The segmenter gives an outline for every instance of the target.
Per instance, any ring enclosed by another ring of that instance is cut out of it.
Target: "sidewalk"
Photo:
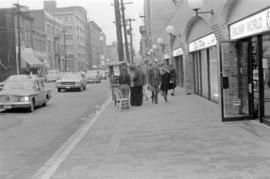
[[[222,123],[220,116],[220,106],[194,95],[186,95],[183,90],[177,88],[176,96],[169,96],[169,103],[164,103],[161,98],[158,105],[146,104],[141,107],[134,107],[130,110],[121,112],[115,110],[114,105],[111,103],[67,159],[62,164],[52,178],[57,179],[166,179],[249,179],[257,178],[262,179],[270,179],[270,128],[256,121],[232,122]]]

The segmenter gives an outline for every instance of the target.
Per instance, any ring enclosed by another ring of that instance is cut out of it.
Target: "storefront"
[[[174,50],[173,51],[173,57],[175,61],[176,72],[177,76],[177,85],[178,85],[183,88],[185,84],[184,83],[184,69],[183,54],[183,50],[182,48],[178,48]]]
[[[269,7],[230,24],[229,25],[230,40],[221,42],[220,47],[220,57],[221,61],[220,65],[221,75],[221,86],[222,120],[227,121],[246,119],[260,119],[260,121],[270,124],[270,86],[268,85],[270,78],[270,7]]]
[[[191,55],[193,63],[193,72],[194,92],[197,94],[212,101],[217,102],[219,101],[219,84],[218,86],[219,66],[217,52],[217,41],[215,36],[212,32],[211,34],[207,35],[189,43],[189,52]]]

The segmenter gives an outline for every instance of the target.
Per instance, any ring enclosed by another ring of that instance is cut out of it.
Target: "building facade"
[[[106,36],[100,26],[93,21],[91,21],[87,23],[87,45],[88,60],[89,66],[90,68],[94,67],[98,67],[103,65],[105,64],[106,56]]]
[[[213,0],[205,0],[203,5],[199,11],[208,11],[213,10],[213,14],[209,13],[203,14],[197,14],[189,6],[187,0],[166,1],[167,4],[166,8],[171,7],[171,12],[163,15],[159,21],[155,19],[158,11],[163,12],[167,12],[167,10],[161,10],[165,2],[161,0],[145,0],[145,7],[144,5],[146,23],[145,24],[146,34],[152,34],[149,37],[151,43],[147,47],[148,52],[155,43],[157,47],[156,52],[162,54],[161,62],[174,64],[177,70],[179,86],[186,88],[187,94],[194,93],[204,98],[220,104],[223,121],[246,119],[258,119],[262,122],[269,123],[270,119],[270,90],[268,86],[270,60],[269,56],[270,12],[270,4],[268,0],[255,1],[249,0],[240,0],[236,1],[232,0],[217,1]],[[168,25],[174,26],[174,32],[168,33]],[[157,42],[158,39],[162,39],[162,44]],[[163,19],[168,19],[166,23],[162,23]],[[161,6],[156,7],[157,3]]]
[[[49,69],[57,69],[60,71],[64,71],[65,60],[64,57],[64,38],[63,25],[62,21],[61,21],[49,13],[43,10],[33,10],[31,11],[35,18],[34,17],[33,26],[33,34],[34,52],[46,65]]]
[[[1,23],[0,34],[0,40],[1,38],[0,44],[1,48],[0,55],[0,79],[1,81],[5,80],[8,76],[18,74],[25,73],[29,73],[31,72],[36,74],[44,69],[44,63],[40,61],[34,53],[33,46],[33,22],[34,18],[32,14],[28,12],[28,8],[27,7],[23,9],[22,8],[19,17],[19,22],[18,19],[18,14],[16,9],[12,8],[4,9],[0,9],[1,16],[0,19]],[[20,41],[19,41],[18,30],[18,23],[20,26]],[[19,57],[19,42],[20,42],[20,49],[21,55]]]
[[[87,66],[86,55],[86,32],[87,14],[86,10],[82,7],[76,6],[57,8],[56,3],[55,1],[44,1],[44,10],[48,11],[50,13],[61,21],[63,22],[65,36],[66,48],[66,54],[67,70],[70,71],[81,71],[86,70]]]

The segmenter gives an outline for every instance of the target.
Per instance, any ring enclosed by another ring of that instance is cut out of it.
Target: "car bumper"
[[[90,83],[100,82],[102,80],[98,79],[88,79],[87,82]]]
[[[0,102],[0,110],[4,110],[16,108],[27,108],[31,107],[31,102],[29,101],[27,102],[12,102],[6,103]]]
[[[58,85],[55,87],[63,89],[68,89],[81,88],[81,85]]]

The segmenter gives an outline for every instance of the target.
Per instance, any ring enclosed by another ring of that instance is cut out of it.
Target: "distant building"
[[[88,58],[87,60],[90,68],[94,66],[100,66],[105,64],[106,56],[106,35],[104,34],[102,29],[93,21],[91,21],[87,23],[87,52]]]
[[[66,49],[67,65],[68,71],[77,71],[86,70],[87,66],[86,57],[86,30],[87,14],[86,10],[82,7],[78,6],[73,6],[67,7],[57,8],[56,3],[54,0],[50,1],[44,1],[44,9],[49,12],[54,16],[62,21],[63,23],[65,33],[66,45]]]
[[[107,57],[106,62],[107,63],[115,62],[119,61],[117,47],[117,42],[113,42],[111,45],[107,45],[106,50]]]
[[[34,53],[39,57],[44,60],[44,61],[48,66],[49,64],[50,69],[57,69],[61,71],[65,70],[64,69],[64,39],[63,26],[63,22],[58,19],[49,13],[43,10],[33,10],[31,11],[35,18],[34,17],[33,26],[33,33]]]

